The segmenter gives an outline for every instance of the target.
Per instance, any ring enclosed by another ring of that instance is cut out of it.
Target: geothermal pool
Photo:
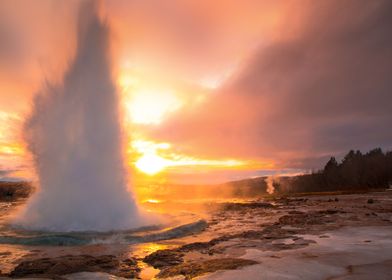
[[[179,214],[175,217],[165,216],[165,224],[158,224],[127,230],[113,230],[104,232],[100,231],[43,231],[31,230],[10,224],[12,220],[12,214],[19,208],[14,203],[0,202],[0,244],[7,244],[33,246],[76,246],[96,244],[131,244],[144,243],[183,237],[189,235],[198,233],[204,230],[207,225],[200,215],[188,212]]]
[[[0,271],[3,273],[9,273],[22,259],[37,258],[48,258],[66,255],[88,255],[97,256],[110,254],[120,258],[125,258],[136,255],[143,256],[153,252],[156,250],[171,247],[170,242],[172,239],[174,245],[180,239],[199,234],[205,230],[207,223],[203,218],[206,218],[205,213],[198,213],[186,211],[175,212],[175,217],[161,212],[160,215],[164,217],[166,222],[163,224],[152,225],[129,230],[115,230],[104,232],[84,231],[74,232],[70,231],[64,232],[40,231],[24,229],[10,224],[12,220],[11,216],[21,207],[23,207],[26,201],[20,201],[18,202],[0,202]],[[146,267],[145,272],[143,269],[144,279],[150,279],[149,271],[154,269],[150,267]],[[159,245],[160,240],[169,245]],[[92,279],[90,274],[87,279]]]

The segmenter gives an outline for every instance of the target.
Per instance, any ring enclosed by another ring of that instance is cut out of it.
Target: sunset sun
[[[158,173],[163,170],[167,167],[167,161],[163,158],[155,154],[145,154],[142,156],[136,161],[135,166],[141,171],[149,175],[153,175]]]

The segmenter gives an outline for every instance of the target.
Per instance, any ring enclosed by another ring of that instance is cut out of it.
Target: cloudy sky
[[[112,0],[100,2],[101,16],[111,27],[111,50],[113,79],[118,86],[123,115],[124,137],[128,151],[126,156],[131,170],[147,176],[178,180],[219,181],[271,173],[295,173],[320,168],[330,155],[341,155],[351,149],[392,148],[392,34],[392,2],[379,0],[288,0],[284,1],[228,0],[209,1],[205,0]],[[32,169],[23,139],[23,123],[31,108],[32,98],[47,80],[61,83],[62,77],[75,53],[77,17],[80,1],[35,0],[33,6],[22,0],[0,0],[0,177],[30,177]]]

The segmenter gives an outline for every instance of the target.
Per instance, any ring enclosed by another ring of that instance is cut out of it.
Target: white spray
[[[40,185],[39,190],[33,197],[17,219],[15,223],[29,228],[56,231],[102,231],[127,229],[141,226],[143,223],[136,205],[127,188],[124,164],[122,153],[121,128],[119,122],[118,97],[111,75],[111,68],[109,56],[109,27],[99,19],[94,3],[89,1],[84,3],[79,15],[78,36],[76,55],[64,77],[61,85],[47,85],[35,98],[33,111],[26,123],[25,134],[28,146],[33,158]]]

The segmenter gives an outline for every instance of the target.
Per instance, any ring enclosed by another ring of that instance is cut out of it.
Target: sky
[[[368,150],[377,147],[392,149],[392,76],[392,2],[387,0],[287,0],[283,1],[229,0],[208,1],[204,0],[107,0],[100,2],[100,13],[111,29],[112,78],[117,83],[124,130],[125,156],[130,172],[137,176],[153,180],[184,182],[220,182],[248,177],[273,174],[296,174],[321,168],[330,156],[340,156],[352,149]],[[61,83],[62,77],[75,53],[77,17],[80,1],[36,0],[28,5],[25,0],[0,0],[0,178],[32,178],[34,172],[23,139],[23,124],[31,109],[33,96],[48,81]]]

